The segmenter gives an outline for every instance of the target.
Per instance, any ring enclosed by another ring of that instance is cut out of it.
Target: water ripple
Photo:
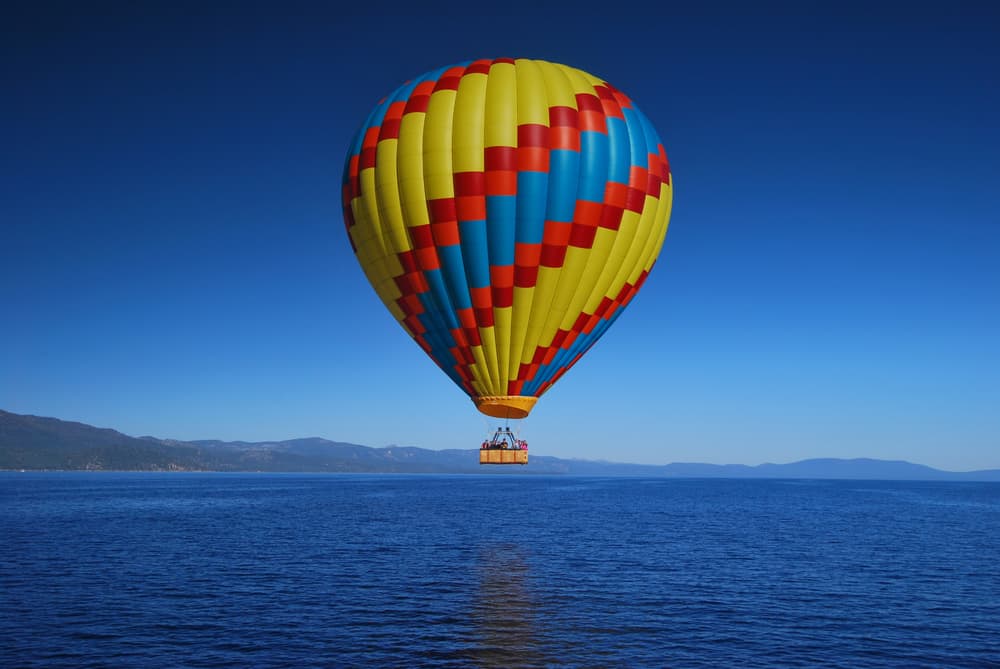
[[[442,476],[0,474],[0,666],[9,667],[563,667],[1000,667],[1000,485],[918,483],[640,480],[571,478]]]

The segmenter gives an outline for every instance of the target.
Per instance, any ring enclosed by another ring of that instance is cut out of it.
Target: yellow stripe
[[[585,73],[575,68],[561,65],[558,67],[566,76],[570,82],[574,95],[574,107],[576,107],[575,94],[585,94],[596,95],[594,88],[594,82],[600,82],[600,80],[589,76]]]
[[[614,300],[631,271],[631,266],[625,264],[631,255],[634,261],[641,249],[641,241],[645,240],[641,233],[641,214],[627,210],[623,214],[621,226],[608,265],[613,269],[611,282],[604,289],[604,295]]]
[[[510,372],[511,355],[510,350],[511,343],[512,307],[504,308],[494,308],[493,312],[495,325],[494,330],[496,334],[496,345],[498,356],[498,362],[500,366],[499,373],[500,377],[498,386],[494,390],[495,395],[506,395],[509,381],[514,378]]]
[[[379,142],[376,148],[376,161],[375,174],[376,194],[381,224],[384,234],[385,252],[389,257],[412,249],[403,218],[397,174],[397,139],[390,139]]]
[[[361,196],[351,202],[356,221],[354,238],[359,260],[371,284],[382,301],[398,320],[402,320],[404,316],[395,302],[401,295],[393,279],[403,272],[396,257],[387,255],[385,238],[378,205],[375,172],[375,168],[367,168],[360,172]]]
[[[517,98],[517,125],[530,124],[536,124],[549,125],[547,93],[539,62],[525,59],[517,59],[515,63]]]
[[[619,273],[619,269],[630,247],[635,234],[639,219],[639,214],[626,210],[623,214],[621,224],[617,233],[613,235],[610,253],[584,309],[588,314],[593,314],[604,297],[613,299],[616,295],[610,294],[610,288]],[[601,228],[597,230],[599,234],[605,229]]]
[[[584,312],[593,313],[603,293],[594,289],[606,265],[614,244],[615,232],[605,228],[597,228],[594,243],[589,253],[586,265],[579,282],[579,288],[574,295],[567,309],[560,327],[567,330],[571,329],[580,314]],[[590,306],[593,300],[594,306]]]
[[[491,66],[487,84],[485,103],[485,147],[505,146],[514,148],[517,143],[517,99],[516,70],[514,65],[509,63],[495,63]]]
[[[404,217],[407,227],[426,225],[430,222],[426,204],[423,173],[423,138],[425,114],[421,112],[412,112],[402,116],[398,146],[397,160],[400,196]]]
[[[483,149],[485,133],[484,128],[484,110],[486,95],[487,75],[480,73],[462,75],[455,99],[453,123],[453,139],[452,152],[454,173],[469,172],[481,172],[484,168],[484,158]]]
[[[572,306],[579,300],[578,295],[587,296],[581,288],[586,284],[584,280],[588,267],[588,259],[591,254],[590,250],[570,246],[567,251],[559,280],[559,284],[541,336],[541,342],[545,345],[550,345],[556,333],[559,328],[567,330],[572,326],[580,312],[578,307],[574,312]]]
[[[661,207],[658,211],[659,218],[657,222],[657,226],[661,231],[659,234],[659,239],[655,247],[653,254],[648,262],[647,269],[649,269],[660,253],[669,227],[669,222],[672,209],[673,179],[671,174],[671,186],[665,183],[661,184]]]
[[[538,279],[534,288],[535,294],[532,304],[531,314],[527,327],[524,347],[521,353],[521,362],[527,364],[532,360],[536,348],[540,345],[542,331],[547,311],[552,303],[555,294],[561,268],[555,268],[540,266],[538,273]]]
[[[423,172],[425,183],[425,198],[428,200],[454,197],[452,161],[452,131],[455,90],[442,89],[434,92],[430,97],[424,125],[424,135]]]
[[[549,106],[564,106],[576,109],[575,93],[569,79],[565,66],[543,61],[540,65],[547,91]]]
[[[663,212],[669,205],[664,199],[647,196],[647,206],[650,210],[648,223],[649,233],[629,275],[628,283],[634,286],[643,271],[648,271],[662,243],[665,232]],[[642,217],[646,218],[645,210]]]

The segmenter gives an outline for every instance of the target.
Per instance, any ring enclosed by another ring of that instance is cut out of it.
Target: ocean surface
[[[501,476],[46,473],[0,473],[0,667],[1000,667],[1000,483],[960,483],[780,480],[693,480]]]

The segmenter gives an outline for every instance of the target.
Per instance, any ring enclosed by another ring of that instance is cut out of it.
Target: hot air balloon
[[[383,303],[417,344],[488,416],[504,419],[526,418],[538,399],[604,334],[641,287],[661,250],[671,211],[672,187],[668,160],[658,135],[630,98],[610,84],[577,68],[539,60],[499,58],[464,62],[429,72],[399,87],[374,108],[352,142],[344,172],[342,198],[346,229],[360,265]],[[527,462],[526,445],[501,427],[481,450],[481,462]]]

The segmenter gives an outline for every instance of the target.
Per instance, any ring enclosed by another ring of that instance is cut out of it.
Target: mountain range
[[[132,437],[113,430],[52,418],[17,414],[0,410],[0,470],[172,471],[287,472],[562,474],[572,475],[695,478],[801,478],[903,480],[1000,481],[1000,469],[959,472],[946,471],[904,461],[821,458],[785,464],[721,465],[698,463],[674,463],[663,465],[644,465],[558,458],[531,454],[529,464],[522,467],[480,467],[476,449],[432,450],[414,447],[394,446],[375,448],[314,437],[273,442],[229,442],[214,440],[181,441],[148,436]]]

